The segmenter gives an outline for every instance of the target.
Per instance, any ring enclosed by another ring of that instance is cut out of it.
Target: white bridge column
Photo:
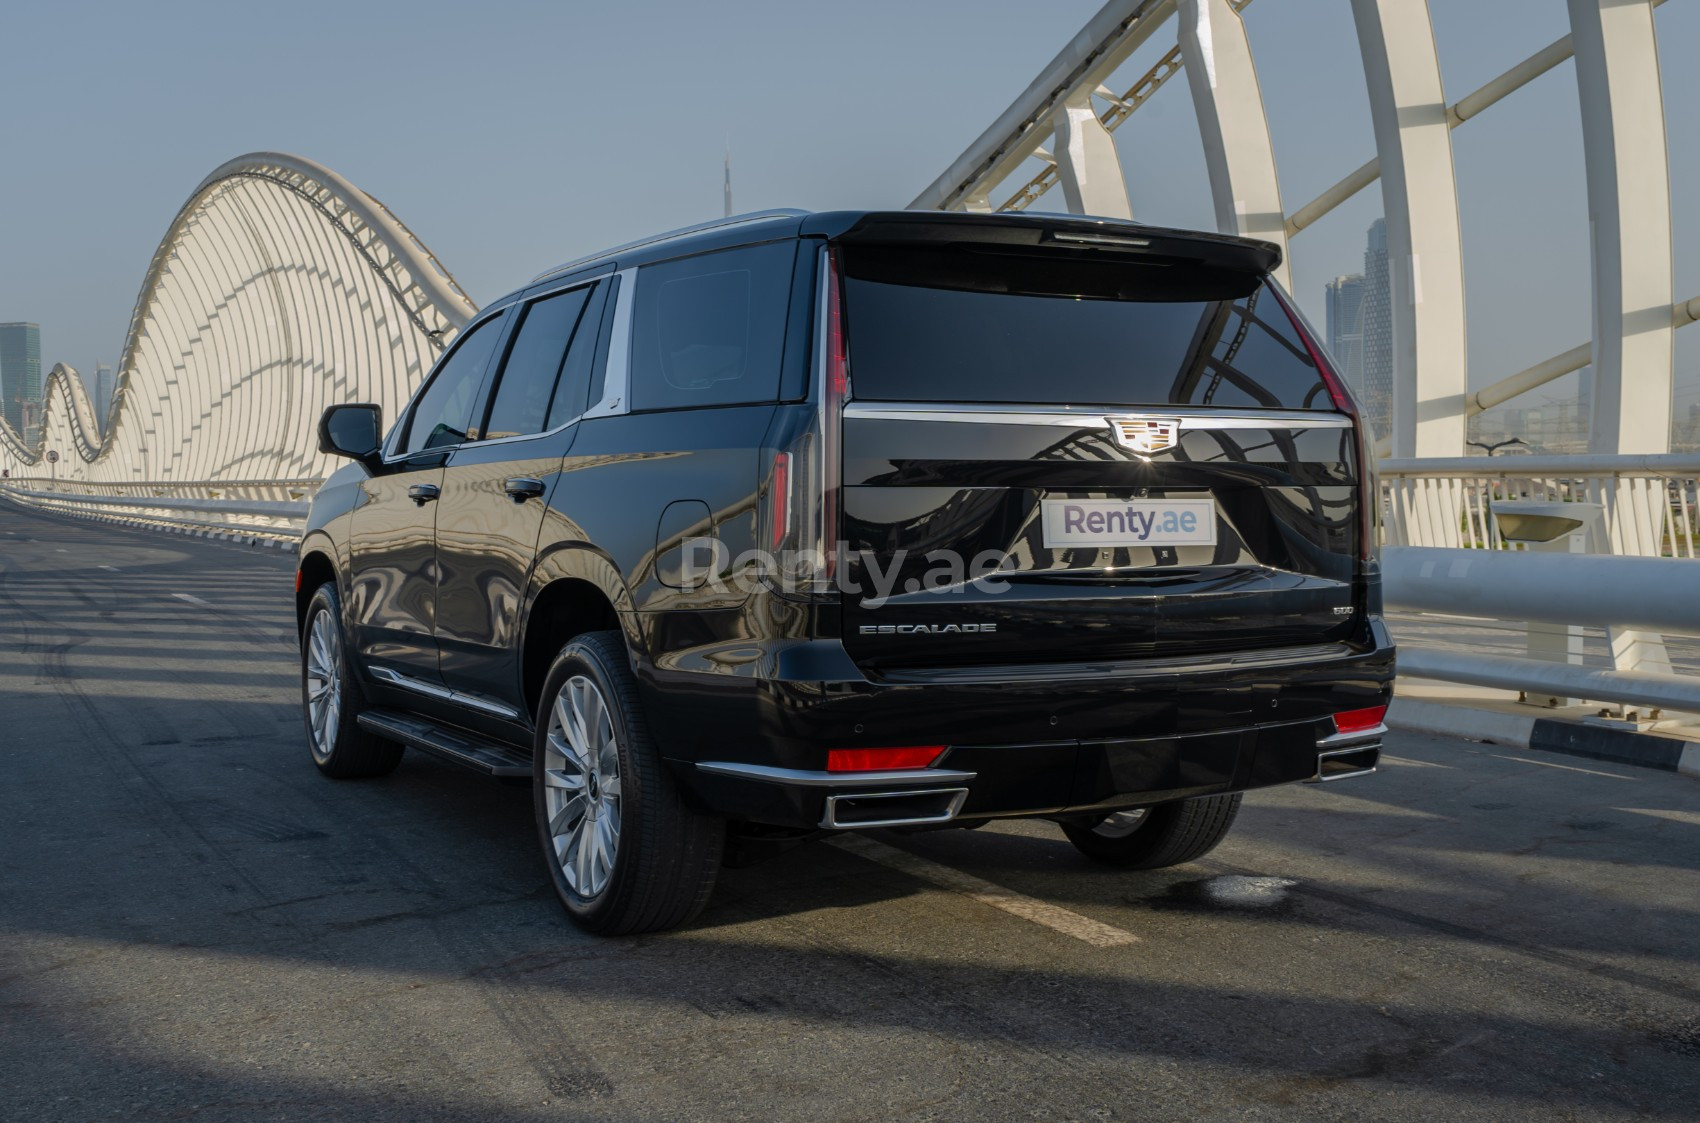
[[[1082,93],[1077,101],[1071,101],[1057,114],[1055,128],[1055,159],[1067,209],[1071,213],[1117,218],[1131,218],[1131,207],[1113,138],[1100,121],[1091,105],[1089,95]]]
[[[1449,125],[1427,0],[1352,0],[1378,152],[1388,240],[1393,349],[1392,452],[1393,458],[1456,456],[1464,454],[1467,377],[1460,227]]]
[[[1271,140],[1252,53],[1242,20],[1227,0],[1180,0],[1178,7],[1179,39],[1187,78],[1196,113],[1209,174],[1218,231],[1271,241],[1282,248],[1282,263],[1276,275],[1283,287],[1291,289],[1285,222]]]
[[[1581,107],[1593,268],[1593,406],[1590,451],[1601,453],[1662,452],[1669,450],[1672,379],[1672,299],[1671,209],[1665,124],[1652,4],[1644,0],[1568,0]]]
[[[1673,356],[1671,214],[1666,131],[1652,2],[1645,0],[1568,0],[1580,102],[1590,223],[1593,278],[1593,380],[1590,451],[1600,453],[1655,453],[1668,451],[1672,409]],[[1612,553],[1661,555],[1670,506],[1662,483],[1623,479],[1603,495]],[[1621,670],[1670,671],[1669,655],[1658,633],[1613,628],[1610,633],[1615,666]]]

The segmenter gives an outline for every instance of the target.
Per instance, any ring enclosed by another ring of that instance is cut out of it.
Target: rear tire
[[[1142,810],[1135,820],[1133,811],[1113,813],[1088,822],[1066,823],[1061,826],[1066,837],[1082,853],[1095,861],[1130,869],[1156,869],[1180,864],[1200,858],[1218,845],[1231,828],[1242,800],[1241,792],[1170,802]]]
[[[334,778],[364,778],[384,775],[396,769],[405,751],[402,745],[373,735],[358,726],[358,716],[367,707],[344,643],[340,600],[333,581],[317,588],[309,604],[301,634],[302,696],[303,716],[314,763],[324,775]]]
[[[726,833],[723,819],[697,813],[685,805],[648,731],[622,634],[616,630],[578,635],[556,658],[541,692],[534,745],[534,813],[543,856],[558,897],[575,925],[596,934],[617,935],[658,931],[684,924],[700,913],[710,897],[721,862]]]

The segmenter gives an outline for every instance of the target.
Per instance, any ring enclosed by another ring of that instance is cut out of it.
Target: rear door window
[[[788,241],[706,254],[645,267],[637,273],[631,344],[631,409],[650,410],[774,401],[778,392],[795,243]]]
[[[1259,275],[1198,266],[1187,262],[957,250],[920,251],[851,246],[845,256],[851,383],[853,396],[865,400],[1015,404],[1330,409],[1334,406],[1308,350],[1270,287]]]
[[[593,291],[593,284],[531,301],[521,311],[522,317],[503,367],[484,434],[487,440],[540,433],[550,426],[551,405],[561,386],[561,375],[572,339],[577,331]]]

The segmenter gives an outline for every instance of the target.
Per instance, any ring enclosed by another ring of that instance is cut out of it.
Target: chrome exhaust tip
[[[838,829],[913,826],[951,822],[960,810],[968,794],[967,787],[954,787],[876,792],[855,792],[827,796],[820,826],[824,829]]]
[[[1306,782],[1317,783],[1371,774],[1377,771],[1381,746],[1376,744],[1336,749],[1319,753],[1316,774]]]

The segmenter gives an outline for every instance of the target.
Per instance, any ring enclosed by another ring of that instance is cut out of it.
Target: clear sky
[[[1098,8],[1097,0],[862,0],[858,4],[724,0],[720,3],[440,2],[54,2],[10,6],[0,99],[0,319],[41,323],[44,363],[115,361],[147,260],[175,212],[207,171],[241,152],[278,148],[322,161],[385,202],[481,302],[516,286],[549,265],[621,241],[721,213],[721,153],[730,140],[737,208],[903,206],[976,136]],[[1465,235],[1472,382],[1479,385],[1582,342],[1588,335],[1587,226],[1574,76],[1568,62],[1454,133]],[[1289,213],[1371,156],[1374,151],[1348,0],[1256,0],[1247,11]],[[1172,81],[1117,133],[1138,218],[1174,225],[1212,225],[1201,150],[1184,80]],[[1456,99],[1567,31],[1564,0],[1430,0],[1449,101]],[[1365,229],[1382,211],[1373,186],[1294,241],[1298,295],[1319,321],[1325,281],[1360,268]],[[1700,292],[1700,213],[1682,204],[1700,189],[1700,144],[1678,111],[1671,137],[1680,299]],[[1700,69],[1676,61],[1700,51],[1700,2],[1672,0],[1658,10],[1666,101],[1672,108],[1700,104]],[[1679,411],[1700,398],[1700,326],[1679,335]],[[1165,30],[1110,83],[1120,89],[1175,41]]]

